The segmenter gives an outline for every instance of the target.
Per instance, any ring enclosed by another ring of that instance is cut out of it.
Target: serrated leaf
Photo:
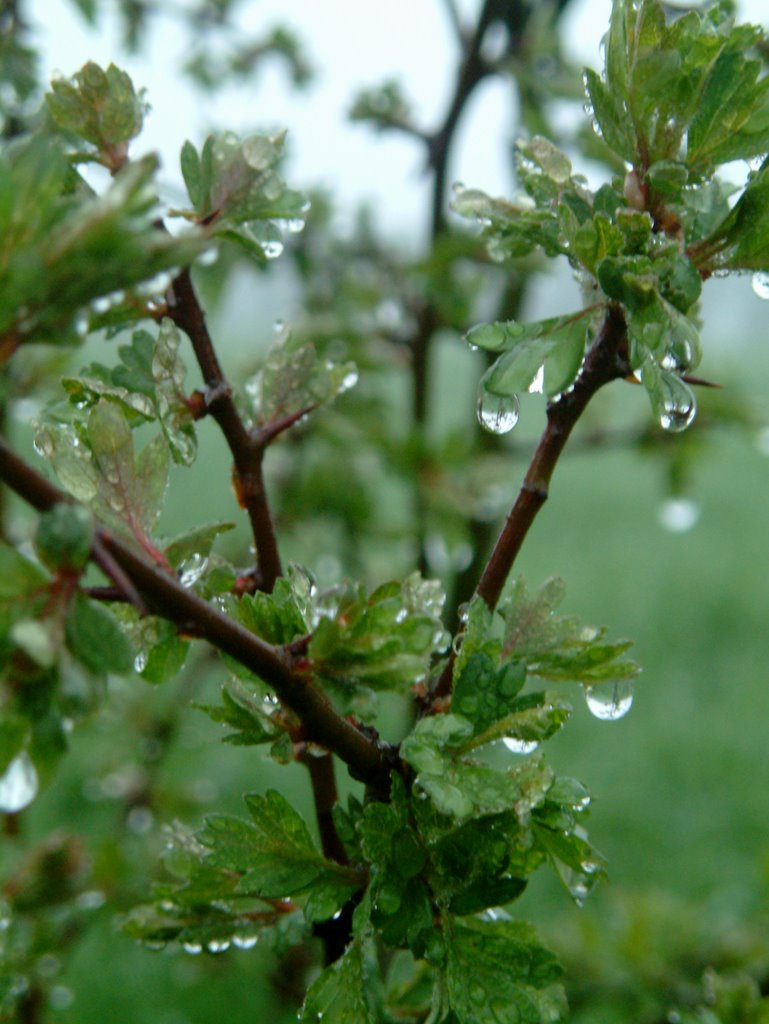
[[[553,954],[541,946],[530,926],[518,922],[506,921],[487,922],[475,921],[447,926],[444,930],[447,947],[446,979],[450,1006],[460,1024],[478,1024],[482,1021],[494,1021],[498,1024],[540,1024],[561,1020],[566,1012],[565,997],[557,982],[562,972]]]
[[[68,81],[63,79],[54,80],[46,97],[48,111],[57,127],[66,132],[79,136],[96,147],[107,166],[118,167],[125,154],[120,148],[140,133],[146,106],[141,96],[136,91],[129,75],[111,63],[106,71],[93,62],[89,62]]]
[[[332,1024],[375,1024],[375,1019],[366,1001],[362,944],[357,938],[350,944],[342,957],[324,971],[314,982],[308,991],[305,1001],[299,1015],[299,1024],[315,1024],[322,1019]]]
[[[102,605],[89,599],[83,593],[78,593],[70,606],[66,621],[66,634],[67,644],[74,657],[94,673],[101,674],[113,673],[124,674],[131,670],[133,659],[131,647],[115,617]]]

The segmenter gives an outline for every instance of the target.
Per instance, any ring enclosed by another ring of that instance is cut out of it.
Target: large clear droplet
[[[282,254],[284,248],[283,243],[277,240],[270,240],[261,243],[263,252],[267,259],[274,259],[278,257]]]
[[[492,433],[499,435],[507,433],[513,429],[518,421],[520,413],[519,401],[517,395],[500,395],[487,391],[483,391],[479,398],[477,409],[478,420],[483,428]]]
[[[769,273],[764,271],[760,271],[753,274],[751,281],[752,288],[757,297],[765,301],[769,300]]]
[[[192,587],[201,577],[205,572],[208,566],[208,558],[199,553],[194,553],[182,562],[178,570],[180,583],[186,588]]]
[[[599,683],[585,688],[585,697],[588,708],[593,715],[600,720],[611,721],[618,720],[628,713],[633,703],[633,685],[631,681],[624,680],[615,682]]]
[[[667,431],[673,433],[682,432],[691,424],[696,414],[696,400],[690,387],[677,375],[670,373],[662,374],[661,383],[661,399],[659,409],[659,421],[662,428]]]
[[[538,745],[537,741],[528,741],[515,737],[502,737],[502,742],[508,750],[514,753],[524,755],[531,753],[537,749]]]
[[[23,751],[10,762],[0,781],[0,811],[7,813],[16,813],[24,809],[30,804],[37,794],[39,786],[37,771],[27,751]]]
[[[686,532],[694,527],[699,519],[700,513],[699,505],[691,499],[683,497],[672,497],[663,502],[658,511],[658,520],[663,527],[671,532],[678,533]]]

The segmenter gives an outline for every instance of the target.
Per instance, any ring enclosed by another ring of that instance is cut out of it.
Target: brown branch
[[[220,364],[205,320],[205,316],[192,283],[189,268],[185,268],[173,281],[167,313],[175,324],[188,335],[207,389],[206,410],[217,422],[227,442],[234,460],[234,477],[238,498],[249,515],[260,573],[260,584],[264,590],[271,592],[275,582],[282,574],[282,570],[276,535],[268,503],[263,473],[264,439],[250,433],[243,422],[232,397],[231,389]]]
[[[177,578],[150,563],[126,543],[101,528],[96,533],[99,543],[110,555],[151,610],[182,628],[193,626],[199,636],[255,673],[273,688],[280,701],[302,719],[305,737],[339,756],[350,768],[351,774],[374,786],[379,793],[388,793],[390,770],[398,765],[396,750],[372,741],[334,710],[324,693],[305,675],[295,670],[290,654],[267,643],[181,585]],[[0,438],[0,478],[30,505],[41,512],[71,499],[25,462]]]
[[[326,857],[341,864],[349,863],[346,851],[337,832],[332,812],[333,808],[338,801],[333,759],[331,755],[315,756],[310,751],[301,758],[309,771],[312,787],[317,821],[323,852]]]
[[[627,376],[629,369],[624,351],[626,339],[626,326],[623,313],[618,306],[609,306],[598,334],[587,356],[582,370],[572,389],[558,400],[547,405],[547,424],[532,458],[518,494],[476,588],[475,592],[492,611],[498,603],[503,588],[530,527],[548,497],[552,474],[574,427],[591,399],[601,387],[612,381]],[[432,694],[433,701],[450,693],[455,658],[452,654]]]

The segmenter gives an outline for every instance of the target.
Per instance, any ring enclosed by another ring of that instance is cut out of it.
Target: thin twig
[[[629,370],[625,357],[620,355],[620,347],[626,339],[626,325],[621,309],[611,305],[607,310],[600,330],[587,356],[582,370],[571,391],[548,405],[547,424],[532,458],[518,494],[474,593],[492,610],[496,607],[504,586],[530,527],[549,495],[550,480],[570,434],[594,394],[609,382],[626,376]],[[454,658],[453,652],[432,694],[433,701],[444,697],[451,691]]]
[[[224,374],[207,327],[204,314],[191,280],[189,268],[185,268],[173,281],[168,314],[175,324],[188,335],[207,388],[207,410],[219,426],[231,451],[234,462],[234,477],[238,498],[249,515],[260,572],[260,583],[266,591],[271,592],[282,571],[276,535],[268,503],[263,472],[264,442],[248,431],[236,407],[229,384]]]

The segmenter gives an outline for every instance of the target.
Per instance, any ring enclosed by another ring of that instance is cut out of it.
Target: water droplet
[[[227,951],[230,947],[230,940],[226,939],[212,939],[207,944],[207,950],[211,953],[215,954]]]
[[[103,296],[94,300],[92,304],[95,313],[100,314],[106,313],[110,307],[110,300],[108,296]]]
[[[574,811],[581,812],[587,810],[591,802],[591,797],[588,795],[586,795],[576,801],[573,805]]]
[[[182,562],[178,570],[180,583],[186,588],[192,587],[202,576],[206,570],[208,565],[208,558],[198,553],[195,553]]]
[[[10,762],[0,781],[0,811],[7,813],[16,813],[27,807],[37,795],[39,782],[36,769],[27,751],[23,751]]]
[[[218,261],[220,253],[218,247],[215,246],[205,250],[197,259],[198,264],[205,267],[214,265]]]
[[[136,834],[146,834],[151,830],[154,820],[153,812],[147,806],[136,806],[131,809],[127,818],[127,824],[129,829]]]
[[[184,942],[182,946],[183,950],[187,953],[191,955],[196,955],[201,953],[203,948],[201,944],[194,942]]]
[[[483,428],[492,433],[499,435],[507,433],[513,429],[519,420],[519,401],[517,395],[504,396],[488,391],[483,391],[478,399],[477,413],[478,419]]]
[[[700,508],[692,499],[683,497],[672,497],[663,502],[658,511],[658,520],[663,527],[671,532],[678,533],[686,532],[693,528],[699,520]]]
[[[293,233],[299,233],[305,228],[305,218],[291,218],[283,221],[283,224],[288,232]]]
[[[358,382],[359,376],[357,370],[351,369],[344,376],[339,387],[339,394],[343,393],[355,387]]]
[[[53,454],[55,446],[51,434],[45,430],[40,430],[36,435],[33,441],[33,447],[37,454],[44,458],[50,458]]]
[[[84,337],[87,335],[89,326],[89,318],[87,314],[82,313],[77,315],[74,322],[74,329],[79,337]]]
[[[126,505],[125,499],[119,495],[113,494],[107,499],[107,503],[113,511],[119,514],[125,511]]]
[[[633,685],[631,681],[624,680],[615,682],[599,683],[585,688],[585,697],[588,708],[593,715],[600,720],[613,721],[620,719],[630,710],[633,702]]]
[[[531,753],[536,750],[538,746],[538,742],[534,741],[528,741],[515,737],[503,737],[502,742],[508,750],[514,753],[524,755]]]
[[[692,422],[696,414],[696,400],[690,387],[679,377],[671,373],[663,373],[661,379],[661,401],[659,415],[659,421],[662,428],[669,432],[674,433],[683,432]]]
[[[90,910],[98,909],[103,906],[106,901],[106,896],[101,890],[89,890],[82,893],[77,897],[76,904],[79,909]]]
[[[148,651],[141,651],[134,657],[134,669],[137,673],[141,673],[145,669],[148,662]]]
[[[758,298],[765,300],[769,300],[769,273],[762,271],[752,274],[751,285],[752,289]]]
[[[544,365],[539,367],[539,368],[535,376],[528,387],[528,392],[534,394],[540,394],[543,392],[544,382]]]
[[[232,942],[233,946],[240,949],[247,950],[252,949],[258,942],[258,935],[233,935]]]
[[[55,985],[50,992],[49,999],[51,1007],[56,1010],[65,1009],[72,1005],[75,997],[73,991],[68,987],[61,985]]]
[[[284,248],[283,243],[277,240],[270,240],[261,243],[263,252],[267,259],[275,259],[281,255]]]

